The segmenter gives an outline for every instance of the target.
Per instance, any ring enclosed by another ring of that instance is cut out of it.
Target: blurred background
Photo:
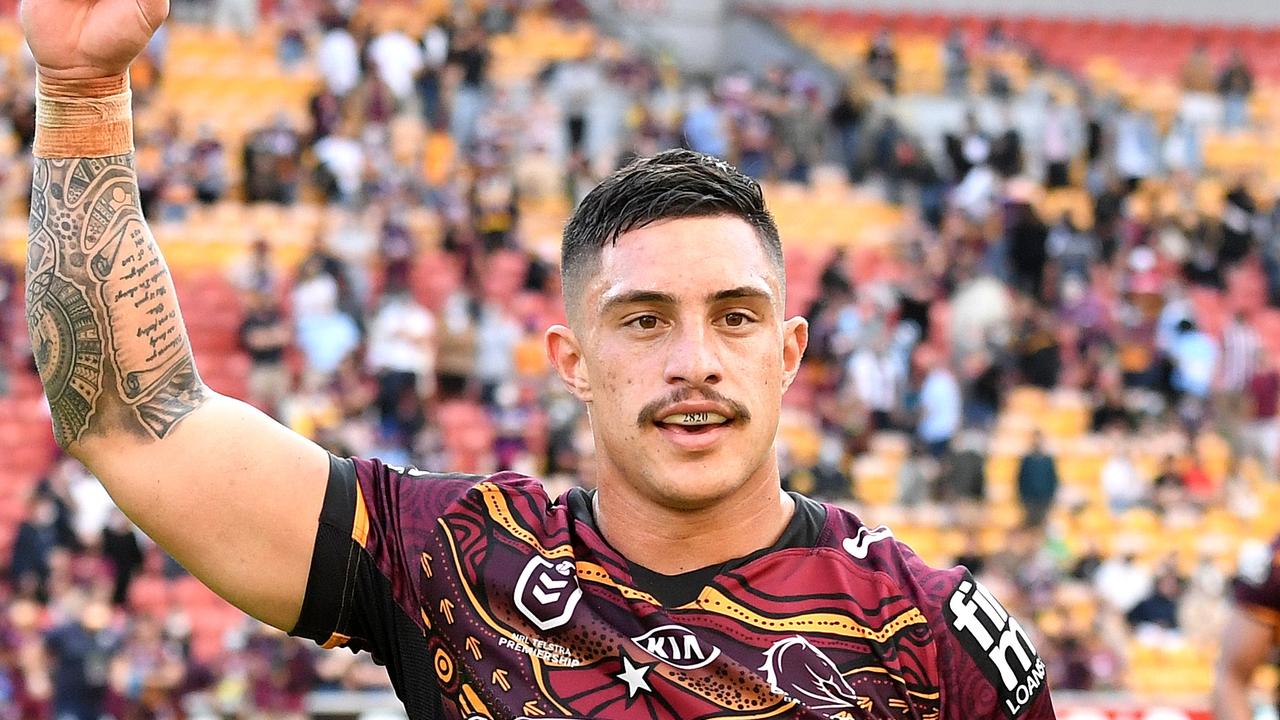
[[[1228,584],[1241,555],[1258,554],[1280,528],[1280,353],[1280,3],[1074,0],[821,1],[637,0],[173,0],[173,17],[133,68],[138,171],[145,209],[174,273],[202,376],[218,391],[246,399],[332,450],[427,468],[485,472],[508,467],[544,478],[552,493],[592,481],[592,445],[583,410],[549,374],[540,333],[561,316],[557,268],[560,227],[580,197],[629,158],[680,145],[724,157],[763,182],[786,244],[790,313],[808,316],[813,336],[803,374],[787,396],[779,442],[786,484],[887,525],[931,564],[965,563],[1029,625],[1048,666],[1062,718],[1205,718]],[[25,331],[22,301],[34,75],[8,0],[0,27],[0,718],[402,717],[381,668],[346,651],[324,652],[259,625],[215,597],[129,524],[94,478],[56,449]],[[1257,677],[1258,717],[1274,717],[1275,668]]]

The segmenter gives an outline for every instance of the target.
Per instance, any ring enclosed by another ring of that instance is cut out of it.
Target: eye
[[[752,319],[745,314],[740,312],[730,312],[724,316],[724,322],[729,327],[740,327],[750,322]]]
[[[643,315],[632,319],[626,324],[642,330],[649,330],[656,329],[659,319],[653,315]]]

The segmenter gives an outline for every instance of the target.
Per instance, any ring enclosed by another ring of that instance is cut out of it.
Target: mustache
[[[658,420],[658,413],[668,406],[678,403],[693,400],[704,400],[720,404],[730,409],[736,420],[747,421],[751,419],[750,411],[742,403],[727,397],[708,387],[700,388],[696,390],[688,387],[681,387],[665,397],[648,403],[639,412],[637,425],[643,428],[652,424]]]

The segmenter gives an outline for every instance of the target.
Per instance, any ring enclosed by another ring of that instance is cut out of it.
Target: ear
[[[799,315],[785,321],[783,329],[783,371],[784,375],[782,387],[783,393],[787,390],[796,378],[805,351],[807,347],[809,336],[807,320]]]
[[[545,333],[546,350],[548,358],[569,391],[585,403],[591,403],[591,388],[588,371],[578,339],[572,329],[563,325],[552,325]]]

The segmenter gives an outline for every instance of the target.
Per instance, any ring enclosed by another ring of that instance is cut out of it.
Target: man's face
[[[562,376],[589,408],[602,487],[611,481],[624,483],[647,500],[669,508],[692,509],[708,506],[750,483],[768,481],[776,471],[773,451],[782,395],[793,380],[807,342],[807,324],[803,318],[783,319],[781,282],[754,229],[739,218],[720,216],[664,221],[627,233],[602,251],[599,268],[578,300],[576,329],[552,328],[548,334],[549,351]]]

